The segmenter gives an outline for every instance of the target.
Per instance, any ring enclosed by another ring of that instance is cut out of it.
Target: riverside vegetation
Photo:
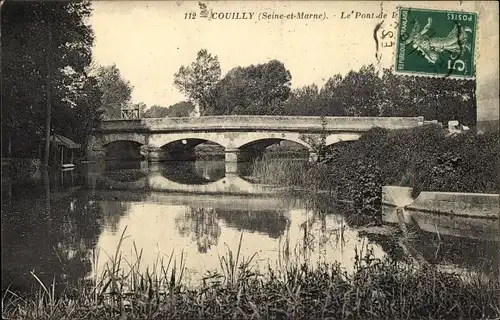
[[[422,190],[431,191],[489,193],[499,193],[498,180],[499,138],[498,133],[477,134],[469,132],[449,136],[447,132],[437,125],[430,125],[419,128],[398,130],[389,130],[375,128],[367,132],[357,141],[334,144],[328,150],[322,146],[323,160],[318,164],[290,160],[270,159],[264,158],[254,163],[254,172],[266,183],[276,182],[281,185],[306,190],[322,190],[330,192],[338,199],[344,199],[353,203],[353,210],[358,214],[379,220],[382,188],[383,185],[395,185],[413,188],[413,196],[417,196]]]
[[[43,283],[35,273],[31,275],[39,284],[26,294],[3,289],[2,312],[4,319],[163,319],[170,318],[193,319],[303,319],[500,319],[500,282],[474,275],[444,272],[429,264],[412,261],[396,261],[391,258],[375,259],[369,247],[357,248],[354,271],[348,274],[338,263],[324,264],[305,264],[296,259],[286,259],[275,268],[269,266],[265,273],[253,268],[253,257],[244,259],[240,254],[241,237],[239,247],[219,258],[220,269],[208,271],[201,284],[190,286],[184,282],[184,255],[179,262],[171,254],[168,260],[160,259],[145,272],[140,271],[142,251],[136,250],[136,261],[129,261],[121,256],[121,240],[102,273],[92,275],[91,280],[65,287],[63,291],[56,290],[57,283]],[[497,175],[498,135],[465,133],[448,137],[440,127],[427,126],[415,129],[392,131],[374,129],[368,132],[357,141],[335,145],[327,152],[319,164],[265,157],[254,163],[254,175],[260,177],[262,182],[278,184],[312,191],[327,190],[340,199],[349,200],[350,204],[343,210],[346,215],[367,217],[371,222],[379,220],[380,191],[383,184],[392,184],[413,187],[415,191],[425,190],[477,192],[498,192]]]
[[[252,257],[246,259],[240,256],[242,236],[235,254],[229,247],[225,256],[220,257],[220,270],[208,272],[199,286],[192,288],[183,284],[184,255],[178,265],[172,254],[168,261],[161,259],[145,273],[138,272],[142,253],[136,250],[136,261],[128,261],[121,256],[120,249],[125,230],[115,252],[103,272],[92,281],[82,283],[76,287],[67,287],[62,294],[55,294],[55,283],[45,284],[32,274],[39,282],[39,288],[34,290],[30,295],[22,296],[7,290],[3,293],[2,306],[3,319],[168,319],[172,318],[189,319],[419,319],[494,319],[500,317],[500,283],[475,276],[463,276],[441,272],[431,266],[410,264],[384,259],[375,259],[370,248],[356,248],[354,272],[348,273],[342,269],[338,263],[313,265],[301,264],[288,260],[276,269],[269,268],[265,276],[252,268]]]

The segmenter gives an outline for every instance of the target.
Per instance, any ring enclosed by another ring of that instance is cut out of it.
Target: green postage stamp
[[[460,78],[475,78],[475,51],[477,13],[410,8],[400,8],[399,13],[398,30],[396,50],[395,69],[396,73],[439,76],[446,76]]]

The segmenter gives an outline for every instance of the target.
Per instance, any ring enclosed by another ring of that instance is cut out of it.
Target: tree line
[[[396,75],[389,70],[378,73],[373,65],[364,66],[358,71],[351,71],[344,76],[337,74],[332,76],[321,88],[314,84],[295,89],[291,89],[292,75],[282,62],[275,60],[248,66],[237,66],[222,76],[218,57],[203,49],[198,52],[195,61],[179,69],[174,75],[174,84],[188,99],[168,107],[158,105],[148,106],[141,102],[132,102],[131,97],[134,87],[125,79],[116,65],[100,66],[92,61],[93,31],[87,21],[92,11],[90,1],[68,2],[23,2],[8,0],[1,4],[2,87],[2,156],[33,156],[46,133],[64,135],[84,145],[91,132],[102,119],[119,119],[122,107],[133,107],[141,110],[141,117],[171,117],[190,116],[196,112],[202,115],[272,115],[361,116],[420,116],[445,122],[452,119],[468,125],[474,125],[476,120],[475,81],[412,77]]]
[[[292,75],[282,62],[275,60],[260,64],[233,68],[222,78],[218,57],[200,49],[194,62],[187,66],[182,66],[174,76],[174,85],[194,103],[198,106],[201,115],[227,115],[231,114],[252,115],[329,116],[423,116],[427,119],[443,122],[457,120],[464,124],[471,126],[475,125],[476,117],[475,81],[441,78],[413,77],[394,74],[390,68],[378,72],[373,64],[362,66],[359,71],[352,70],[344,76],[336,74],[329,78],[321,88],[314,84],[291,90]]]
[[[344,76],[337,74],[329,78],[321,88],[314,84],[291,90],[292,75],[282,62],[274,60],[264,63],[245,67],[237,66],[222,77],[218,57],[203,49],[198,52],[196,60],[189,65],[180,67],[179,71],[174,75],[174,85],[189,99],[167,107],[154,105],[149,108],[143,103],[130,104],[130,93],[133,89],[130,83],[123,78],[116,66],[102,67],[98,77],[102,83],[114,85],[114,89],[101,85],[105,92],[105,97],[102,102],[105,118],[109,119],[120,118],[120,106],[134,106],[140,110],[141,117],[147,118],[191,116],[195,110],[201,115],[276,115],[299,116],[422,116],[429,120],[437,120],[444,123],[450,120],[457,120],[463,124],[474,126],[476,121],[475,81],[440,78],[411,77],[394,74],[390,68],[378,72],[373,64],[363,66],[358,71],[352,70]]]
[[[32,155],[38,148],[41,139],[47,130],[51,133],[63,133],[81,143],[101,117],[98,108],[102,93],[97,84],[97,78],[88,73],[92,58],[91,53],[94,36],[92,29],[85,21],[91,14],[90,2],[23,2],[6,0],[1,7],[1,18],[2,32],[1,36],[2,60],[1,86],[2,102],[2,154],[12,154],[16,156]],[[47,129],[47,119],[52,120]]]
[[[185,101],[180,102],[167,107],[157,105],[153,105],[148,108],[146,104],[142,102],[133,103],[131,99],[131,95],[134,89],[133,85],[127,80],[123,76],[117,66],[114,64],[110,66],[101,66],[96,69],[96,76],[98,80],[98,85],[102,92],[100,108],[103,114],[103,119],[109,120],[121,118],[121,112],[122,108],[138,109],[140,117],[147,118],[180,117],[188,117],[195,108],[191,102]]]
[[[137,107],[142,111],[144,116],[158,117],[171,116],[188,116],[195,106],[188,102],[178,103],[168,108],[153,106],[147,111],[145,103],[131,103],[131,97],[134,87],[122,75],[116,65],[106,66],[98,66],[92,59],[92,48],[94,41],[94,32],[87,22],[92,12],[91,1],[51,1],[44,2],[38,1],[26,2],[7,0],[1,2],[1,36],[2,60],[1,85],[2,157],[37,157],[42,138],[55,134],[61,134],[85,146],[90,134],[102,119],[117,119],[121,117],[121,108],[126,107]]]

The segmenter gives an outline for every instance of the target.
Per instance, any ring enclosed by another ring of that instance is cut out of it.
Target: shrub
[[[390,130],[375,128],[365,133],[358,141],[338,143],[331,146],[324,162],[315,165],[288,159],[270,159],[266,157],[254,163],[254,174],[263,178],[262,182],[304,188],[312,191],[319,190],[329,190],[339,197],[352,201],[356,213],[377,219],[381,217],[380,205],[381,201],[381,190],[383,185],[397,185],[413,188],[414,197],[423,190],[432,191],[492,193],[498,193],[498,181],[499,135],[494,133],[478,134],[470,132],[449,136],[447,131],[436,125],[427,125],[417,128],[398,130]]]
[[[446,131],[438,126],[430,125],[417,128],[391,131],[379,128],[372,129],[366,133],[357,141],[332,147],[328,156],[329,160],[326,174],[322,175],[315,173],[314,178],[325,178],[317,183],[322,186],[330,184],[329,188],[339,190],[339,196],[353,200],[358,213],[378,216],[378,210],[381,199],[381,186],[386,185],[397,185],[414,188],[414,197],[422,190],[432,191],[498,193],[498,175],[499,139],[498,134],[477,134],[470,132],[448,136]]]

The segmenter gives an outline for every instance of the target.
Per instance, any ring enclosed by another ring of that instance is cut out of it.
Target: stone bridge
[[[150,118],[123,120],[113,120],[103,121],[99,128],[95,130],[87,153],[89,157],[103,156],[108,147],[120,141],[127,141],[142,147],[142,151],[150,161],[164,160],[165,153],[192,150],[196,146],[205,142],[212,142],[224,148],[226,162],[233,163],[246,160],[244,155],[249,152],[259,152],[271,145],[283,141],[291,141],[303,146],[310,153],[311,159],[316,157],[314,148],[324,136],[327,145],[345,141],[357,140],[362,133],[376,127],[391,129],[402,129],[420,126],[424,124],[424,117],[336,117],[274,116],[208,116],[202,117],[168,118]]]

